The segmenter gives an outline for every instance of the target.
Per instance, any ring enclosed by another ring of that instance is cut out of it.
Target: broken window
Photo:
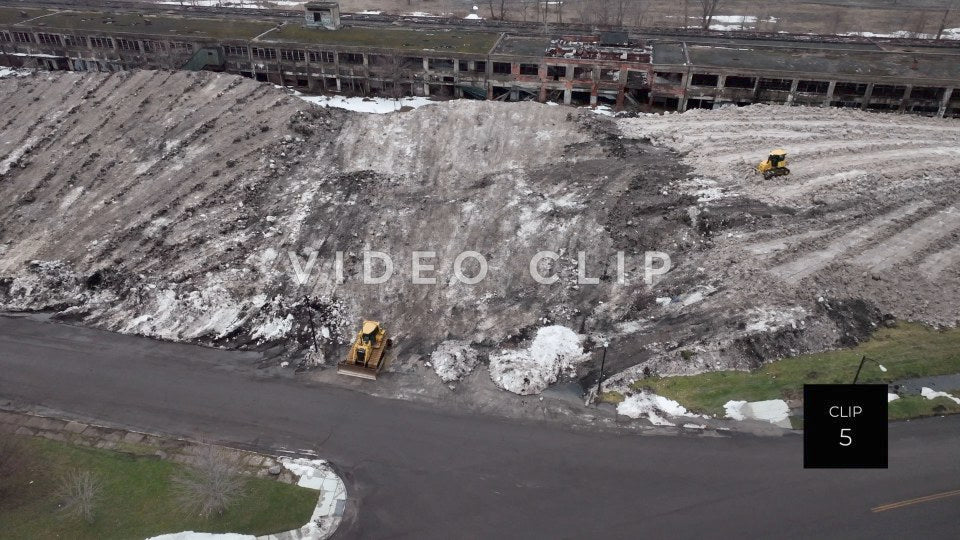
[[[561,80],[565,76],[566,70],[566,66],[554,65],[547,65],[547,78],[551,80]]]
[[[643,88],[648,87],[648,77],[647,72],[643,71],[628,70],[626,85],[631,88]]]
[[[477,72],[486,72],[486,61],[476,61],[475,64],[474,71]]]
[[[11,42],[11,36],[8,32],[4,31],[0,31],[0,42]]]
[[[249,53],[247,47],[243,46],[225,46],[227,56],[243,57],[247,57]]]
[[[454,63],[452,59],[445,59],[430,58],[428,61],[428,65],[430,70],[452,70],[454,66]]]
[[[145,52],[156,52],[164,50],[164,46],[163,42],[147,40],[142,41],[143,47]]]
[[[138,42],[134,40],[130,40],[122,38],[117,38],[117,46],[120,50],[124,50],[139,51],[140,47]]]
[[[297,50],[281,49],[281,58],[286,61],[301,62],[305,61],[306,57],[304,50]]]
[[[719,76],[715,74],[692,74],[690,86],[709,87],[716,87],[719,82]]]
[[[845,82],[839,82],[835,85],[834,94],[836,96],[853,96],[857,97],[864,96],[866,92],[867,84],[863,83]]]
[[[614,69],[601,69],[600,76],[600,80],[613,81],[620,81],[620,70]]]
[[[63,43],[60,35],[54,34],[38,33],[37,36],[38,42],[42,44],[61,46],[63,45]]]
[[[754,87],[756,79],[752,77],[740,76],[727,76],[725,83],[725,87],[730,88],[736,88],[751,89]]]
[[[33,38],[31,34],[26,32],[13,32],[14,42],[21,43],[29,43],[33,42]]]
[[[325,51],[309,51],[308,53],[309,61],[317,63],[334,63],[335,61],[333,52]]]
[[[902,85],[875,85],[871,95],[875,98],[902,98],[906,92],[906,87]]]
[[[90,46],[96,48],[113,48],[113,42],[111,38],[97,37],[90,37]]]
[[[351,64],[356,65],[363,64],[363,55],[359,53],[339,53],[338,58],[340,64]]]
[[[504,62],[493,62],[493,73],[498,74],[511,74],[511,64]]]
[[[797,89],[798,92],[805,93],[820,94],[825,95],[829,88],[829,82],[825,81],[812,81],[802,80],[798,82]]]
[[[682,73],[670,72],[655,72],[655,84],[663,84],[678,85],[682,83],[683,75]]]
[[[193,50],[193,44],[181,42],[170,42],[170,49],[180,49]]]
[[[758,85],[760,89],[775,91],[790,91],[792,87],[792,80],[787,79],[783,79],[761,78]]]
[[[913,87],[911,94],[911,99],[928,100],[941,100],[943,97],[945,92],[945,88],[925,87]]]
[[[520,74],[523,75],[534,75],[534,76],[538,75],[539,70],[539,66],[536,64],[520,63]]]
[[[593,75],[593,67],[575,67],[573,77],[575,79],[592,79]]]
[[[276,59],[276,51],[273,49],[264,48],[260,48],[254,47],[252,49],[252,53],[255,58],[263,60],[272,60]]]
[[[87,45],[85,36],[66,35],[64,38],[64,44],[69,47],[84,47]]]

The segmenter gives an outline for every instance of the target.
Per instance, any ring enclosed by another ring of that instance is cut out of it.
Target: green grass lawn
[[[6,499],[0,505],[0,539],[142,539],[160,534],[191,530],[209,532],[230,532],[260,535],[298,528],[309,520],[318,497],[318,492],[268,479],[249,478],[244,496],[221,516],[201,518],[184,513],[177,505],[171,485],[171,476],[181,465],[151,457],[101,450],[36,438],[26,440],[36,458],[28,469],[19,473],[28,476],[13,496]],[[93,524],[63,516],[57,510],[58,501],[55,493],[59,475],[77,469],[94,471],[103,485]]]
[[[939,397],[931,400],[918,395],[913,395],[909,396],[901,396],[901,398],[889,403],[888,408],[889,420],[897,420],[960,413],[960,405],[951,400],[943,397]],[[960,396],[960,390],[949,392],[951,395]]]
[[[888,382],[913,377],[960,373],[960,329],[940,331],[917,324],[902,323],[893,328],[881,328],[867,341],[854,348],[799,356],[769,363],[752,372],[734,371],[711,372],[692,376],[663,377],[638,380],[630,385],[635,389],[645,388],[677,401],[692,411],[723,416],[723,404],[730,400],[796,399],[802,397],[802,386],[806,383],[851,383],[863,354],[888,368],[884,374],[875,364],[867,361],[860,375],[859,382],[868,383]],[[903,398],[904,404],[891,403],[891,418],[904,418],[912,410],[921,411],[912,398]],[[609,393],[603,398],[614,402],[623,397]]]

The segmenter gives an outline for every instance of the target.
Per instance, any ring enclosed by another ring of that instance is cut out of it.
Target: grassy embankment
[[[799,399],[804,383],[834,384],[852,382],[861,358],[865,355],[886,367],[888,372],[882,372],[875,363],[866,362],[858,380],[863,383],[883,383],[915,377],[960,373],[960,329],[937,330],[917,324],[902,323],[893,328],[881,328],[867,341],[854,348],[799,356],[769,363],[752,372],[734,371],[711,372],[692,376],[656,377],[636,381],[631,385],[636,391],[644,388],[677,401],[692,411],[723,416],[723,405],[730,400]],[[930,400],[917,396],[906,396],[889,404],[890,419],[901,419],[960,412],[960,406],[944,397]],[[624,396],[611,392],[604,395],[605,400],[616,403]],[[960,391],[952,393],[960,396]]]

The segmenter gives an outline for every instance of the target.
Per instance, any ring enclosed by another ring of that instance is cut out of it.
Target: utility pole
[[[600,394],[601,385],[603,378],[603,373],[608,345],[609,344],[605,343],[603,349],[600,370],[598,376],[598,380],[596,390],[596,399],[599,400]]]
[[[869,360],[877,365],[882,372],[886,372],[888,370],[884,366],[875,360],[867,358],[864,354],[862,357],[854,379],[852,384],[856,384],[857,382],[863,366],[866,361]]]

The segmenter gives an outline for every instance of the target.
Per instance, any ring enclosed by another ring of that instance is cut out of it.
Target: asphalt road
[[[891,425],[889,470],[802,470],[802,438],[652,436],[567,430],[554,426],[436,410],[408,402],[379,399],[341,389],[306,385],[289,378],[257,378],[250,369],[254,355],[212,350],[18,318],[0,317],[0,400],[36,405],[136,428],[259,446],[315,449],[338,465],[358,503],[357,518],[338,531],[338,538],[637,538],[641,537],[860,538],[956,538],[960,529],[960,497],[944,497],[875,513],[870,509],[889,503],[960,489],[960,416]]]

